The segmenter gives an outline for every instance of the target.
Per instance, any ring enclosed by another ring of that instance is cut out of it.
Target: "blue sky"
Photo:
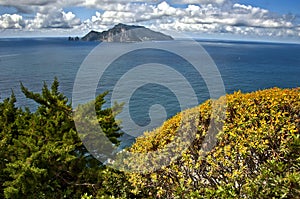
[[[267,9],[271,11],[283,14],[289,13],[300,14],[300,1],[294,0],[253,0],[240,0],[236,2],[238,2],[242,4],[246,4],[261,7]]]
[[[143,25],[149,28],[167,33],[182,33],[193,37],[264,40],[289,41],[300,42],[300,1],[296,0],[183,0],[168,0],[164,1],[152,0],[68,0],[26,0],[22,1],[16,0],[0,0],[0,37],[45,36],[82,36],[91,30],[103,31],[119,23]]]

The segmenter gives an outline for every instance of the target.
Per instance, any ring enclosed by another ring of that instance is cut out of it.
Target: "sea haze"
[[[49,84],[52,82],[55,76],[59,79],[61,91],[71,100],[73,85],[77,73],[82,63],[87,56],[99,43],[95,42],[69,41],[65,38],[12,38],[10,39],[0,39],[0,95],[2,100],[10,95],[12,89],[17,97],[17,105],[21,107],[28,106],[33,110],[36,108],[36,104],[30,100],[26,99],[20,90],[20,81],[32,91],[40,92],[44,81]],[[272,87],[291,88],[300,86],[300,45],[294,44],[268,43],[224,41],[202,41],[198,41],[202,45],[214,61],[219,70],[225,86],[226,92],[229,93],[239,90],[243,92],[248,92]],[[115,62],[111,69],[105,72],[105,77],[100,80],[98,87],[98,93],[108,90],[113,90],[112,82],[114,78],[119,78],[120,72],[129,65],[132,65],[136,57],[140,57],[147,59],[151,56],[158,60],[166,60],[161,63],[166,64],[173,65],[181,74],[185,74],[190,78],[189,82],[195,83],[195,88],[199,103],[203,102],[209,98],[208,91],[204,82],[198,75],[194,75],[195,71],[190,67],[186,67],[186,63],[181,63],[176,56],[166,52],[148,49],[129,54],[127,57],[122,57]],[[150,84],[151,89],[140,89],[136,91],[132,97],[132,117],[134,121],[140,125],[146,125],[149,119],[148,111],[154,101],[148,99],[153,98],[160,104],[166,108],[166,116],[168,118],[180,111],[177,100],[170,90],[159,86]],[[172,80],[175,85],[177,80]]]

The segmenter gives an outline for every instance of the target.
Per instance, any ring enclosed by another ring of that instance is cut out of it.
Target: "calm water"
[[[35,39],[31,38],[29,39],[0,39],[0,93],[1,99],[9,97],[12,88],[17,97],[17,104],[22,107],[29,106],[32,110],[36,107],[35,103],[26,99],[20,91],[20,82],[33,91],[40,92],[44,80],[47,83],[51,83],[56,75],[60,82],[62,92],[71,100],[74,81],[80,66],[86,57],[99,43],[93,42],[70,42],[63,38],[43,38]],[[300,45],[292,44],[253,43],[247,42],[201,41],[200,41],[199,42],[212,57],[219,70],[225,86],[226,92],[231,93],[234,91],[239,90],[246,92],[273,87],[291,88],[300,86]],[[99,93],[105,90],[113,90],[116,83],[125,72],[131,68],[144,63],[145,61],[171,65],[183,75],[189,78],[190,83],[195,90],[199,104],[209,98],[208,90],[202,78],[199,78],[187,63],[183,60],[169,53],[151,49],[147,49],[128,54],[117,59],[105,73],[105,76],[100,80],[97,92]],[[175,96],[170,89],[159,85],[149,84],[144,86],[132,93],[130,113],[133,121],[139,125],[147,125],[149,122],[149,109],[155,101],[166,109],[166,117],[169,118],[180,110],[179,103]],[[176,79],[170,79],[170,81],[176,83]],[[110,94],[107,99],[110,103]],[[122,98],[118,100],[122,102]]]

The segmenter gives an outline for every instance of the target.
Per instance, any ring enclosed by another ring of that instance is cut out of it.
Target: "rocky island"
[[[159,41],[172,40],[174,39],[170,36],[166,35],[162,33],[151,30],[143,26],[128,25],[120,23],[119,23],[112,28],[106,31],[101,32],[93,31],[93,30],[88,33],[88,34],[81,38],[82,41],[93,41],[112,42],[132,42],[153,41]]]

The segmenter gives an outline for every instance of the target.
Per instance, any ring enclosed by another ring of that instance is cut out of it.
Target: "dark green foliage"
[[[3,183],[10,179],[7,175],[4,170],[6,168],[6,164],[7,164],[15,159],[15,158],[12,153],[14,150],[10,147],[13,143],[16,138],[18,138],[20,132],[17,128],[16,119],[18,117],[20,110],[16,108],[14,104],[15,104],[16,100],[14,94],[12,93],[11,97],[6,99],[1,103],[0,104],[0,133],[1,131],[0,138],[0,198],[4,198],[3,192],[4,186],[3,188]]]
[[[72,115],[72,108],[67,99],[58,89],[59,84],[56,78],[50,89],[44,84],[41,94],[31,92],[21,84],[21,88],[26,97],[33,100],[39,104],[38,109],[32,113],[28,109],[24,110],[15,107],[16,100],[14,95],[0,103],[0,198],[79,198],[85,193],[95,195],[99,194],[104,195],[123,195],[119,190],[127,181],[124,174],[107,169],[97,160],[90,156],[88,152],[77,135]],[[98,96],[95,103],[96,113],[100,124],[108,138],[115,144],[119,143],[118,138],[122,135],[113,114],[112,108],[102,109],[102,105],[105,103],[104,98],[107,92]],[[112,186],[113,183],[116,189],[112,190],[106,186]],[[113,178],[108,177],[113,174]]]
[[[108,93],[108,91],[104,92],[105,93],[100,94],[96,97],[95,104],[95,108],[97,117],[102,130],[112,143],[117,144],[117,146],[120,142],[117,138],[124,134],[119,131],[121,130],[119,125],[115,120],[115,114],[117,114],[121,111],[123,104],[116,104],[111,108],[107,108],[103,110],[102,107],[106,102],[104,98]]]

